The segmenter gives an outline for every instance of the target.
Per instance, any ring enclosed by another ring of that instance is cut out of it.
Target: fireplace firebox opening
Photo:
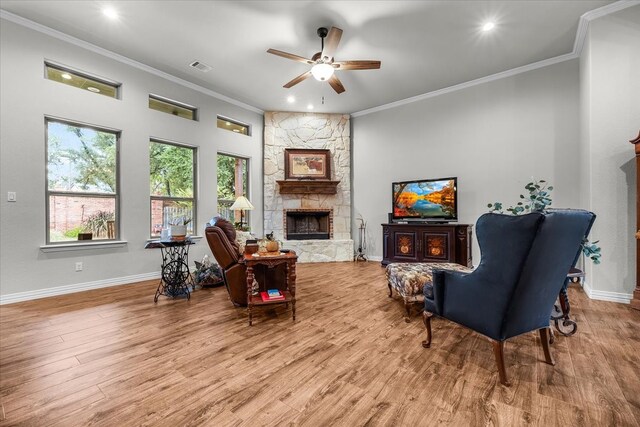
[[[328,240],[332,238],[332,210],[323,210],[295,209],[295,210],[285,210],[284,220],[285,240]]]

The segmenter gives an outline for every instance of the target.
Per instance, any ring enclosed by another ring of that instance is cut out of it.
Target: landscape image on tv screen
[[[456,194],[456,179],[445,179],[441,180],[435,180],[395,183],[393,184],[394,210],[393,214],[394,218],[446,218],[455,219],[456,215]]]

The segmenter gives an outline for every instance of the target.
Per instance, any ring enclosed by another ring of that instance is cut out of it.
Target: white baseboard
[[[605,291],[598,290],[594,290],[587,281],[583,281],[582,286],[585,292],[590,299],[606,301],[619,303],[630,304],[633,297],[633,293],[624,293]]]
[[[62,286],[10,294],[4,295],[0,295],[0,305],[8,304],[37,299],[61,295],[78,292],[114,286],[129,284],[137,282],[156,279],[160,279],[160,272],[146,273],[135,275],[95,281]]]
[[[368,260],[371,261],[375,261],[380,262],[382,261],[383,257],[379,256],[367,256]]]

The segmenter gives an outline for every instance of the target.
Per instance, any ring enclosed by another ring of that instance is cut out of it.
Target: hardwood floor
[[[640,313],[624,305],[589,300],[579,288],[570,288],[573,315],[578,322],[578,334],[569,338],[558,336],[551,350],[557,362],[555,367],[545,364],[537,333],[523,335],[506,343],[505,356],[512,385],[509,389],[500,385],[489,340],[443,319],[434,318],[432,348],[423,350],[424,327],[417,309],[411,323],[405,323],[403,303],[387,298],[387,286],[379,263],[361,263],[300,264],[297,269],[298,299],[296,323],[284,308],[255,310],[253,327],[248,327],[246,310],[232,307],[224,288],[198,289],[190,300],[161,298],[157,304],[153,303],[156,280],[0,307],[0,401],[5,418],[0,425],[76,426],[95,425],[213,425],[397,426],[430,425],[599,425],[638,426],[640,422]]]

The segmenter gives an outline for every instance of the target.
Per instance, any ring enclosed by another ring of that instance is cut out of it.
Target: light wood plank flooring
[[[402,302],[388,298],[384,272],[378,263],[352,263],[302,264],[298,267],[298,320],[294,323],[285,308],[257,310],[252,328],[247,325],[246,310],[232,307],[224,288],[196,290],[190,301],[162,297],[157,304],[152,303],[157,282],[150,281],[0,307],[0,396],[2,425],[73,426],[195,425],[230,426],[292,425],[321,426],[538,425],[637,426],[640,422],[640,314],[623,305],[589,300],[580,288],[572,287],[570,295],[579,330],[572,338],[557,337],[552,349],[558,365],[546,365],[536,334],[526,334],[506,344],[507,367],[513,384],[509,389],[499,384],[491,347],[487,339],[443,319],[434,319],[434,337],[431,349],[421,348],[424,327],[417,312],[411,323],[404,323]]]

